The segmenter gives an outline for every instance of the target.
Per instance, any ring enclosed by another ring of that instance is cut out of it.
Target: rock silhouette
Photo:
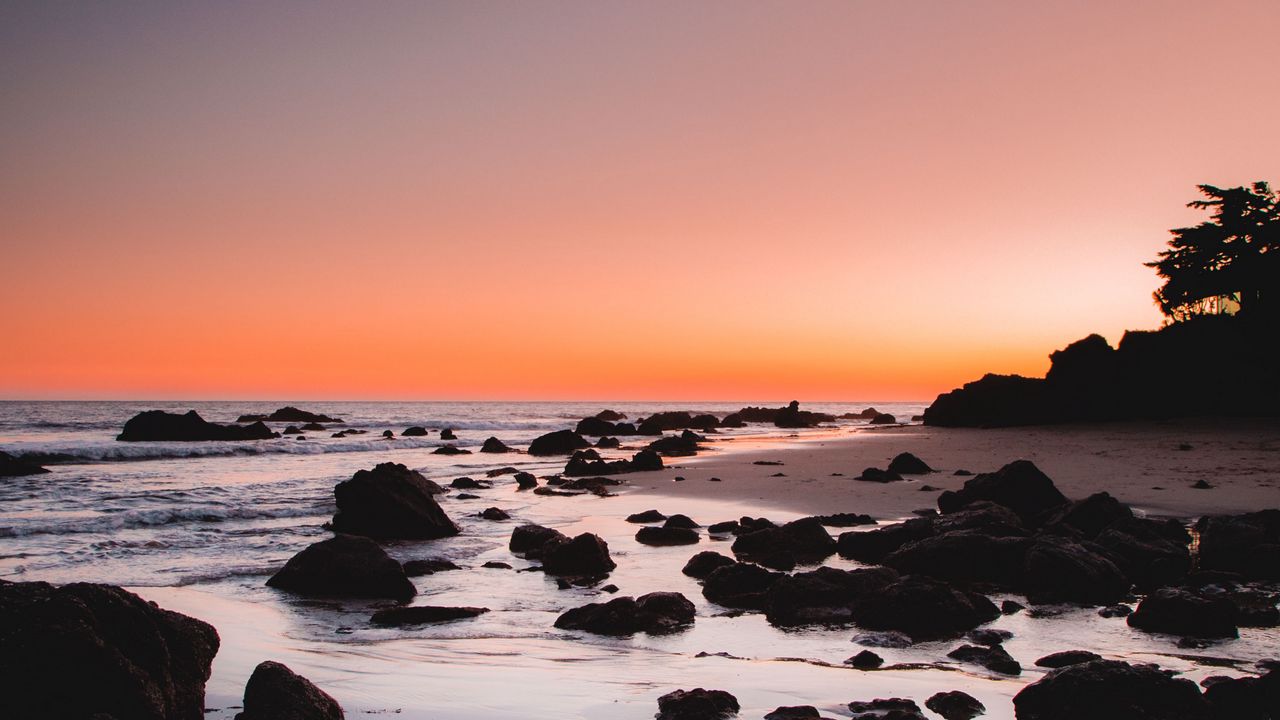
[[[206,421],[194,409],[182,415],[158,410],[140,412],[129,420],[117,437],[117,441],[230,441],[272,439],[280,436],[259,420],[247,426],[217,424]]]
[[[235,720],[342,720],[344,714],[340,706],[333,698],[306,679],[294,673],[286,665],[267,660],[256,667],[246,685],[243,704],[244,710],[235,716]]]

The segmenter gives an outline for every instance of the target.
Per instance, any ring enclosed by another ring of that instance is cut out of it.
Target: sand
[[[990,471],[1019,458],[1033,461],[1070,499],[1082,498],[1102,490],[1150,516],[1192,518],[1210,514],[1233,514],[1280,506],[1280,421],[1247,419],[1190,419],[1162,422],[1134,422],[999,429],[962,429],[915,426],[837,431],[822,436],[762,443],[748,450],[668,460],[669,470],[629,477],[633,491],[669,497],[746,501],[800,514],[862,512],[883,520],[909,516],[913,510],[936,507],[937,492],[962,486],[967,478],[953,475],[955,470]],[[908,477],[908,482],[884,484],[854,481],[866,466],[886,467],[891,458],[902,451],[915,454],[940,472]],[[1193,489],[1199,479],[1212,484],[1212,489]],[[779,461],[781,466],[755,465],[756,461]],[[678,512],[678,504],[664,502],[664,506]],[[921,490],[927,484],[939,490]]]

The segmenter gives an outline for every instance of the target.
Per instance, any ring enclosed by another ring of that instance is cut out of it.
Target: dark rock
[[[1069,650],[1050,654],[1035,661],[1035,666],[1055,669],[1078,664],[1100,660],[1101,656],[1092,652],[1081,650]]]
[[[970,720],[975,717],[985,714],[986,708],[982,703],[972,696],[960,691],[938,692],[926,700],[925,707],[940,715],[946,720]]]
[[[898,473],[887,470],[883,470],[872,467],[868,467],[862,471],[862,473],[854,479],[859,481],[884,483],[897,482],[902,482],[904,479]]]
[[[1048,673],[1044,678],[1023,688],[1013,699],[1018,720],[1078,720],[1083,717],[1092,720],[1206,720],[1210,718],[1208,704],[1192,681],[1173,678],[1154,666],[1134,665],[1117,661],[1098,660],[1068,666]]]
[[[450,484],[451,487],[457,489],[489,489],[492,487],[489,483],[478,481],[469,477],[460,477],[453,480]]]
[[[283,435],[300,435],[303,431],[298,427],[293,425],[289,425],[280,433]]]
[[[1237,608],[1237,624],[1241,627],[1274,627],[1280,624],[1280,609],[1277,609],[1277,595],[1259,590],[1239,589],[1228,593],[1227,596]]]
[[[468,493],[460,493],[453,498],[459,500],[467,500],[480,499],[480,496]]]
[[[1134,585],[1141,589],[1150,589],[1182,582],[1190,571],[1192,562],[1188,544],[1190,538],[1173,540],[1168,538],[1167,525],[1149,520],[1133,518],[1118,521],[1097,535],[1094,541],[1117,566]]]
[[[518,472],[513,477],[516,481],[519,489],[528,489],[537,487],[537,480],[533,474],[525,472]]]
[[[380,538],[411,539],[430,539],[456,535],[460,531],[434,499],[440,488],[417,472],[397,463],[381,463],[371,470],[359,470],[352,478],[337,485],[334,490],[338,511],[331,524],[336,532]]]
[[[1130,626],[1150,632],[1158,632],[1202,638],[1238,637],[1237,621],[1238,609],[1234,603],[1223,597],[1211,597],[1190,591],[1174,588],[1164,588],[1155,591],[1140,602],[1135,612],[1128,616],[1127,622]]]
[[[877,699],[869,701],[856,701],[848,704],[849,710],[853,713],[852,720],[926,720],[916,703],[910,699],[890,698],[888,699]]]
[[[695,454],[699,449],[697,436],[686,431],[684,435],[678,436],[665,436],[648,444],[647,449],[665,456],[686,456]]]
[[[491,436],[484,441],[480,450],[481,453],[507,453],[514,451],[507,446],[499,439]]]
[[[1114,604],[1127,596],[1131,584],[1117,566],[1104,556],[1083,545],[1061,538],[1043,538],[1030,546],[1026,553],[1024,587],[1032,602],[1068,602],[1097,605]]]
[[[655,509],[652,509],[642,512],[629,515],[626,519],[627,522],[636,523],[647,523],[658,522],[666,520],[666,516]]]
[[[1067,526],[1077,531],[1087,539],[1094,539],[1104,530],[1115,523],[1134,519],[1133,511],[1106,492],[1100,492],[1078,501],[1072,502],[1052,513],[1044,525],[1051,527]]]
[[[1016,676],[1021,674],[1021,665],[1013,658],[1001,646],[991,647],[968,645],[963,645],[948,653],[948,657],[964,662],[976,664],[1001,674]]]
[[[499,561],[487,561],[481,565],[482,568],[491,569],[501,569],[506,570],[513,569],[511,564]]]
[[[565,481],[559,486],[563,489],[570,490],[584,490],[601,494],[606,488],[621,485],[624,481],[612,478],[604,477],[580,477]]]
[[[385,430],[382,434],[383,438],[390,439],[394,437],[394,432],[390,430]]]
[[[617,449],[621,447],[621,442],[617,437],[607,436],[600,437],[595,446],[597,449]]]
[[[669,411],[656,413],[639,421],[636,432],[641,435],[659,435],[666,431],[677,430],[690,427],[693,418],[690,413],[683,411]]]
[[[0,451],[0,477],[7,477],[24,476],[37,474],[48,473],[49,470],[14,456],[4,451]]]
[[[1058,490],[1051,480],[1029,461],[1020,460],[1006,465],[996,472],[980,474],[966,481],[961,490],[944,492],[938,499],[939,509],[944,513],[954,512],[977,501],[984,500],[1008,507],[1018,514],[1024,521],[1031,522],[1038,516],[1066,505],[1068,501]]]
[[[204,622],[161,608],[115,586],[79,583],[58,587],[42,582],[0,583],[0,677],[6,691],[0,701],[0,714],[9,718],[104,718],[150,720],[196,720],[203,717],[205,688],[219,644],[217,630]]]
[[[569,430],[562,430],[542,435],[534,440],[530,445],[528,453],[536,456],[569,455],[578,450],[590,447],[590,443],[577,433]]]
[[[732,413],[721,419],[720,424],[721,427],[732,428],[740,428],[745,426],[745,422],[738,413]]]
[[[635,599],[628,597],[618,597],[603,603],[591,603],[568,611],[559,616],[555,622],[557,628],[582,630],[598,634],[611,635],[627,635],[639,632],[652,633],[669,632],[694,623],[695,609],[693,603],[680,593],[660,592],[645,595]]]
[[[984,628],[971,631],[964,636],[976,644],[990,647],[994,647],[1000,645],[1005,641],[1010,639],[1014,636],[1011,631],[989,628]]]
[[[193,409],[182,415],[154,410],[141,412],[126,422],[122,431],[117,437],[118,441],[231,441],[271,439],[281,437],[260,421],[244,426],[216,424],[206,421]]]
[[[1207,677],[1204,697],[1211,707],[1213,718],[1225,720],[1273,720],[1280,717],[1280,672],[1273,670],[1261,677],[1221,678],[1210,684]]]
[[[240,423],[265,421],[297,423],[343,423],[342,419],[306,411],[290,406],[277,409],[268,415],[241,415],[236,421]]]
[[[505,511],[496,507],[490,507],[480,512],[478,516],[486,520],[499,521],[510,519],[510,515]]]
[[[521,554],[530,559],[540,559],[544,553],[553,547],[569,540],[567,536],[557,530],[534,524],[526,524],[514,528],[509,543],[510,552]]]
[[[763,716],[765,720],[804,720],[810,718],[821,718],[820,714],[816,708],[812,706],[781,706]]]
[[[578,422],[575,428],[575,432],[581,435],[597,437],[618,434],[614,423],[598,417],[589,417],[583,419]]]
[[[700,538],[699,534],[692,529],[671,527],[659,527],[647,526],[639,529],[635,536],[636,541],[642,544],[653,546],[667,546],[696,544]]]
[[[543,570],[549,574],[571,576],[590,576],[606,574],[616,568],[616,564],[610,557],[607,543],[597,535],[590,533],[583,533],[567,541],[553,543],[551,547],[542,549],[541,556]]]
[[[1196,489],[1213,489],[1214,486],[1202,478],[1191,485],[1191,488]]]
[[[773,572],[754,564],[744,563],[737,563],[716,569],[704,579],[703,594],[708,601],[730,608],[763,609],[767,592],[772,585],[785,575],[781,573]]]
[[[767,619],[772,624],[785,627],[815,624],[819,625],[846,624],[852,621],[857,603],[867,596],[878,592],[898,579],[897,573],[887,568],[843,570],[821,566],[814,571],[785,575],[777,579],[767,591],[764,604]]]
[[[445,455],[452,455],[471,454],[471,450],[460,449],[452,444],[446,444],[435,449],[432,454]]]
[[[735,555],[742,559],[759,561],[782,552],[800,562],[816,562],[828,557],[836,552],[837,543],[824,529],[821,522],[813,518],[804,518],[776,527],[740,534],[731,546]]]
[[[966,469],[958,469],[952,474],[955,476],[973,476],[974,474],[973,472]]]
[[[882,666],[884,662],[883,658],[873,651],[867,650],[863,650],[844,661],[847,664],[859,669],[873,669]]]
[[[853,608],[854,621],[860,626],[872,630],[894,630],[904,632],[917,640],[935,639],[955,636],[994,619],[1001,613],[985,596],[957,588],[940,581],[921,576],[907,576],[889,585],[878,592],[864,597]]]
[[[342,720],[344,714],[340,706],[333,698],[306,679],[294,673],[284,664],[266,660],[256,667],[246,684],[242,711],[235,716],[235,720]]]
[[[456,440],[457,438],[452,428],[446,428],[441,431],[440,436],[440,440]]]
[[[834,417],[830,415],[799,410],[799,405],[798,401],[792,401],[787,407],[778,409],[775,413],[773,419],[775,426],[782,428],[803,428],[812,427],[821,423],[834,421]]]
[[[425,427],[419,426],[411,426],[402,431],[401,435],[405,437],[417,437],[426,436],[430,433]]]
[[[605,409],[596,414],[596,418],[606,421],[615,422],[622,420],[627,419],[627,415],[610,409]]]
[[[702,527],[697,522],[685,515],[681,514],[675,514],[666,518],[664,527],[673,528],[678,528],[693,529]]]
[[[731,520],[710,524],[707,528],[709,534],[716,535],[739,534],[741,527],[738,521]]]
[[[1130,606],[1123,604],[1115,604],[1103,607],[1098,610],[1098,615],[1105,618],[1127,617],[1134,611]]]
[[[267,581],[268,586],[304,595],[345,597],[388,598],[406,601],[417,593],[399,563],[392,559],[373,541],[364,537],[340,534],[330,539],[313,544],[293,556],[284,567]]]
[[[490,611],[487,607],[419,606],[379,610],[372,615],[371,621],[374,625],[385,626],[400,626],[426,624],[451,621],[476,617]]]
[[[836,513],[827,515],[813,516],[813,519],[819,521],[822,525],[830,527],[849,527],[865,525],[874,525],[878,523],[870,516],[865,514],[847,513]]]
[[[428,575],[438,572],[462,569],[451,561],[440,559],[422,559],[420,560],[413,560],[403,563],[403,568],[407,576],[412,577]]]
[[[564,474],[568,476],[599,475],[606,475],[632,472],[662,470],[663,466],[660,456],[651,450],[642,450],[634,455],[631,460],[618,460],[612,461],[598,460],[591,460],[581,456],[575,456],[567,463]]]
[[[1022,585],[1025,561],[1031,542],[1028,538],[985,535],[981,530],[960,530],[929,537],[907,543],[884,558],[882,563],[904,573],[917,573],[954,582],[984,582],[1013,587]]]
[[[740,706],[735,697],[725,691],[698,688],[691,690],[677,690],[658,698],[659,712],[655,715],[656,720],[717,720],[734,716],[739,712]]]
[[[928,519],[915,519],[866,532],[846,532],[841,534],[837,540],[837,550],[842,557],[848,558],[871,564],[879,564],[890,554],[908,543],[930,536],[934,534],[932,522]]]
[[[1214,516],[1201,518],[1195,526],[1199,533],[1198,564],[1200,569],[1233,572],[1251,580],[1272,581],[1280,580],[1280,510],[1271,509],[1237,516]]]
[[[887,413],[881,413],[871,419],[869,424],[874,425],[880,425],[895,424],[898,422],[895,416]]]
[[[1001,603],[1000,608],[1002,614],[1007,615],[1015,614],[1025,608],[1025,606],[1015,601],[1010,600],[1006,600]]]
[[[719,553],[712,551],[704,551],[693,555],[683,568],[681,573],[695,578],[704,579],[718,568],[736,564],[735,560]]]
[[[934,470],[923,461],[909,452],[903,452],[893,458],[888,467],[888,471],[900,474],[924,474],[934,472]]]
[[[308,423],[301,426],[301,430],[306,431],[322,431],[326,429],[324,426],[318,423]]]

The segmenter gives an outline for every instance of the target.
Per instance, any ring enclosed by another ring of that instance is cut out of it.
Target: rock
[[[547,574],[567,576],[592,576],[606,574],[616,568],[616,563],[611,559],[606,542],[597,535],[590,533],[583,533],[566,541],[556,541],[541,551],[542,568]]]
[[[764,605],[767,620],[776,626],[789,627],[803,625],[825,625],[850,623],[854,617],[856,604],[869,595],[879,592],[900,578],[897,573],[887,568],[873,568],[850,570],[821,567],[813,571],[784,575],[771,584],[766,594]]]
[[[745,427],[745,422],[739,413],[732,413],[721,419],[720,426],[728,428],[738,428]]]
[[[584,436],[593,436],[598,437],[617,434],[617,430],[614,423],[598,417],[589,417],[583,419],[578,422],[575,428],[575,432]]]
[[[693,555],[683,568],[681,573],[695,578],[704,579],[718,568],[736,564],[735,560],[719,553],[712,551],[704,551]]]
[[[509,563],[498,561],[487,561],[481,565],[482,568],[489,569],[497,569],[508,570],[513,568]]]
[[[257,666],[246,684],[242,711],[235,716],[235,720],[342,720],[344,714],[339,704],[331,697],[308,680],[294,673],[284,664],[266,660]]]
[[[1055,669],[1102,659],[1100,655],[1092,652],[1081,650],[1067,650],[1044,656],[1035,661],[1035,666]]]
[[[607,475],[643,471],[662,470],[662,461],[658,454],[650,450],[642,450],[634,455],[631,460],[616,460],[612,461],[598,460],[591,460],[581,456],[575,456],[567,463],[564,474],[568,476],[597,475]]]
[[[12,477],[48,473],[49,470],[14,456],[4,451],[0,451],[0,477]]]
[[[514,451],[497,438],[492,436],[484,441],[480,449],[480,453],[490,453],[492,454],[513,452]]]
[[[934,535],[933,525],[930,519],[913,519],[904,522],[865,532],[847,532],[840,534],[837,540],[837,551],[843,557],[869,564],[879,564],[890,554],[910,542]]]
[[[1221,678],[1210,684],[1205,680],[1206,687],[1204,697],[1211,707],[1213,717],[1225,720],[1273,720],[1280,717],[1280,672],[1273,670],[1261,677]]]
[[[833,421],[833,417],[829,415],[798,410],[800,404],[796,401],[792,401],[787,407],[778,409],[775,413],[773,419],[775,426],[782,428],[803,428],[812,427],[821,423]]]
[[[925,707],[940,715],[946,720],[970,720],[975,717],[985,714],[986,708],[982,703],[972,696],[960,691],[938,692],[926,700]]]
[[[334,490],[338,511],[331,524],[335,532],[387,539],[430,539],[456,535],[460,531],[434,499],[440,488],[417,472],[397,463],[381,463],[371,470],[359,470],[352,478],[337,485]]]
[[[785,575],[781,573],[773,572],[754,564],[744,563],[737,563],[714,570],[704,581],[702,593],[707,600],[725,607],[749,609],[763,609],[767,592],[772,585]]]
[[[1215,516],[1201,518],[1195,526],[1199,534],[1198,563],[1200,569],[1233,572],[1251,580],[1272,581],[1280,580],[1280,510],[1271,509],[1237,516]]]
[[[917,457],[908,452],[903,452],[893,458],[888,467],[888,471],[899,474],[925,474],[935,472],[931,467]]]
[[[533,474],[525,472],[518,472],[513,477],[516,481],[519,489],[523,490],[537,487],[537,480]]]
[[[595,446],[598,449],[617,449],[621,447],[620,441],[617,437],[607,436],[599,438]]]
[[[1191,485],[1191,489],[1212,489],[1215,487],[1204,479],[1200,479]]]
[[[1103,607],[1098,610],[1098,615],[1105,618],[1127,617],[1134,611],[1130,606],[1123,604],[1115,604]]]
[[[810,718],[816,718],[821,719],[821,715],[815,707],[811,706],[781,706],[763,716],[765,720],[804,720]]]
[[[632,523],[648,523],[664,521],[667,517],[655,509],[649,510],[627,516],[626,521]]]
[[[446,444],[435,449],[431,454],[444,455],[454,455],[471,454],[471,450],[461,449],[452,444]]]
[[[497,521],[508,520],[511,516],[505,511],[496,507],[490,507],[480,512],[478,516],[486,520]]]
[[[636,541],[642,544],[653,546],[667,546],[696,544],[701,538],[695,530],[684,528],[647,526],[639,529],[635,536]]]
[[[446,428],[441,431],[440,436],[440,440],[456,440],[457,438],[455,433],[452,428]]]
[[[298,427],[293,425],[289,425],[280,433],[283,435],[300,435],[303,431]]]
[[[412,560],[405,562],[402,566],[407,576],[412,577],[428,575],[438,572],[462,569],[451,561],[440,559],[422,559],[420,560]]]
[[[478,481],[469,477],[459,477],[450,482],[450,487],[457,489],[492,489],[490,483]]]
[[[1001,613],[985,596],[957,588],[937,580],[921,576],[907,576],[889,585],[878,592],[861,598],[853,609],[853,619],[861,627],[873,630],[894,630],[904,632],[917,641],[952,637],[995,619]]]
[[[871,419],[869,424],[874,425],[879,425],[896,424],[897,422],[896,417],[887,413],[881,413]]]
[[[708,534],[717,535],[740,534],[741,528],[739,521],[731,520],[711,524],[707,528]]]
[[[1134,665],[1118,661],[1098,660],[1069,666],[1048,673],[1044,678],[1023,688],[1013,699],[1017,720],[1078,720],[1083,717],[1092,720],[1208,720],[1210,716],[1208,705],[1195,684],[1188,680],[1172,678],[1154,666]]]
[[[312,544],[292,557],[285,566],[267,581],[267,586],[303,595],[321,596],[375,598],[389,598],[406,601],[416,595],[416,589],[408,579],[401,565],[390,557],[373,540],[358,536],[341,534],[330,539]]]
[[[644,435],[659,435],[666,431],[679,430],[692,427],[693,417],[690,413],[683,411],[668,411],[656,413],[639,421],[636,430],[637,434]]]
[[[1069,602],[1093,605],[1114,604],[1129,595],[1130,583],[1116,565],[1102,555],[1081,544],[1060,538],[1043,538],[1028,547],[1025,558],[1025,574],[1023,585],[1028,596],[1034,602]]]
[[[913,700],[897,698],[877,699],[869,701],[855,701],[848,704],[849,710],[853,713],[852,720],[926,720],[917,704]]]
[[[977,501],[984,500],[1008,507],[1019,515],[1023,521],[1032,522],[1039,516],[1067,505],[1068,501],[1047,477],[1030,461],[1020,460],[1006,465],[994,473],[982,473],[966,481],[961,490],[943,492],[938,499],[938,508],[944,513],[954,512]]]
[[[469,500],[480,499],[480,496],[468,493],[460,493],[453,497],[457,500]]]
[[[837,544],[817,519],[805,518],[787,523],[779,527],[767,528],[738,535],[732,546],[733,553],[741,559],[758,561],[779,554],[786,554],[800,562],[818,562],[835,553]]]
[[[984,628],[971,631],[964,636],[976,644],[991,647],[995,647],[1000,645],[1005,641],[1010,639],[1014,636],[1011,631],[989,628]]]
[[[476,617],[482,614],[489,612],[488,608],[476,607],[421,606],[393,608],[376,611],[371,618],[372,624],[380,626],[397,626],[416,625],[451,621]]]
[[[685,515],[681,514],[675,514],[666,518],[664,527],[673,528],[695,529],[702,527],[697,522]]]
[[[212,625],[159,607],[117,586],[77,583],[58,587],[42,582],[0,582],[0,677],[6,692],[0,702],[5,718],[114,718],[118,720],[197,720],[204,717],[205,686],[220,639]]]
[[[740,710],[739,704],[734,696],[724,691],[697,688],[692,690],[677,690],[662,696],[658,700],[659,712],[655,715],[656,720],[715,720],[735,716]]]
[[[922,574],[953,582],[984,582],[1010,587],[1020,587],[1023,583],[1025,558],[1032,541],[1026,538],[985,535],[982,530],[960,530],[909,542],[883,558],[882,563],[904,573]]]
[[[590,447],[590,443],[577,433],[569,430],[561,430],[539,436],[529,445],[528,454],[536,456],[569,455],[578,450]]]
[[[665,456],[683,456],[694,455],[699,450],[697,436],[685,431],[685,435],[677,436],[665,436],[648,444],[647,449]],[[692,434],[693,438],[688,437]]]
[[[627,415],[610,409],[605,409],[596,414],[595,418],[610,422],[616,422],[622,420],[627,419]]]
[[[874,525],[878,522],[870,516],[865,514],[847,513],[837,513],[828,515],[812,516],[812,519],[816,520],[825,526],[832,527],[850,527],[864,525]]]
[[[601,495],[606,494],[606,488],[613,487],[623,484],[624,481],[612,478],[604,477],[581,477],[565,481],[559,486],[563,489],[568,490],[583,490],[593,492]]]
[[[512,466],[506,466],[488,470],[485,473],[486,478],[494,478],[509,474],[513,476],[521,471],[517,468]]]
[[[1001,427],[1042,424],[1054,421],[1059,413],[1052,405],[1051,392],[1044,379],[988,374],[979,380],[965,384],[962,388],[939,395],[924,412],[924,424],[947,427]]]
[[[527,524],[516,527],[513,531],[509,543],[510,551],[517,554],[523,554],[527,559],[540,559],[544,552],[557,545],[568,541],[568,537],[556,530],[535,524]]]
[[[976,664],[998,673],[1007,675],[1016,676],[1021,674],[1021,665],[1000,646],[992,647],[969,645],[963,645],[948,653],[948,657],[964,662]]]
[[[1015,601],[1010,600],[1006,600],[1001,602],[1000,609],[1002,614],[1007,615],[1011,615],[1021,611],[1021,610],[1025,609],[1025,606]]]
[[[129,420],[117,437],[117,441],[236,441],[269,439],[281,437],[260,421],[247,426],[221,425],[205,421],[194,409],[182,415],[154,410],[141,412]]]
[[[1127,622],[1130,626],[1147,631],[1202,638],[1234,638],[1239,636],[1236,623],[1238,611],[1236,605],[1225,597],[1212,597],[1177,588],[1164,588],[1155,591],[1140,602],[1135,612],[1128,616]]]
[[[1084,538],[1092,540],[1109,527],[1118,522],[1134,520],[1134,515],[1130,509],[1106,492],[1100,492],[1078,501],[1072,502],[1052,513],[1045,523],[1046,527],[1069,527],[1080,533]]]
[[[904,480],[898,473],[887,470],[883,470],[872,467],[868,467],[858,476],[853,479],[860,481],[884,483],[897,482],[901,482]]]
[[[425,427],[419,426],[411,426],[402,431],[401,435],[405,437],[416,437],[427,436],[429,433]]]
[[[390,430],[385,430],[382,434],[383,438],[390,439],[394,438],[394,432]]]
[[[844,663],[859,669],[873,669],[882,666],[884,662],[883,658],[873,651],[867,650],[863,650],[855,655],[845,660]]]
[[[297,423],[311,423],[315,424],[322,423],[343,423],[342,419],[309,412],[290,406],[277,409],[269,415],[242,415],[237,419],[238,423],[267,421]]]
[[[685,627],[694,622],[695,610],[693,603],[680,593],[670,592],[649,593],[636,599],[629,597],[618,597],[603,603],[591,603],[568,611],[559,616],[555,622],[557,628],[582,630],[598,634],[611,635],[628,635],[638,632],[653,633],[668,632]]]

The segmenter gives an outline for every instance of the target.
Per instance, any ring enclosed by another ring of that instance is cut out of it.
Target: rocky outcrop
[[[247,426],[217,424],[206,421],[194,409],[182,415],[158,410],[140,412],[129,420],[117,437],[117,441],[236,441],[269,439],[281,437],[259,420]]]
[[[489,608],[461,606],[415,606],[411,607],[388,608],[375,612],[370,619],[372,624],[380,626],[404,626],[439,623],[472,618],[488,612]]]
[[[353,535],[338,535],[333,538],[313,544],[292,557],[285,566],[267,581],[267,586],[309,596],[388,598],[405,601],[416,595],[416,589],[407,577],[401,565],[389,556],[373,540]]]
[[[787,523],[779,527],[768,528],[739,534],[732,545],[732,550],[739,559],[757,562],[766,566],[787,569],[799,563],[812,563],[820,561],[836,553],[836,542],[826,531],[821,522],[813,518],[806,518]]]
[[[950,637],[958,635],[999,617],[1000,612],[990,600],[984,596],[924,576],[907,576],[863,598],[853,608],[853,619],[861,627],[872,630],[892,630],[905,633],[917,641]]]
[[[278,409],[268,415],[242,415],[237,419],[237,423],[248,423],[265,421],[295,423],[327,423],[331,424],[344,422],[341,418],[337,418],[302,410],[291,406],[287,406]]]
[[[1173,678],[1154,666],[1134,665],[1119,661],[1098,660],[1072,665],[1050,672],[1040,680],[1025,687],[1013,699],[1017,720],[1078,720],[1083,717],[1092,720],[1210,720],[1209,706],[1194,683],[1188,680]]]
[[[699,449],[698,443],[706,439],[686,429],[680,436],[667,436],[649,443],[646,449],[670,457],[687,456],[696,454]]]
[[[431,539],[456,535],[460,531],[433,497],[439,487],[418,473],[399,463],[381,463],[371,470],[359,470],[351,479],[338,484],[334,491],[338,510],[331,527],[337,532],[386,539]]]
[[[160,608],[116,586],[79,583],[57,587],[44,582],[0,583],[0,676],[6,691],[0,699],[0,716],[11,718],[112,718],[116,720],[201,720],[204,716],[205,685],[220,641],[215,629],[204,622]]]
[[[569,455],[578,450],[590,447],[591,443],[577,433],[570,430],[563,430],[545,434],[534,439],[527,450],[530,455],[539,456]]]
[[[651,450],[642,450],[634,455],[630,460],[615,460],[591,459],[586,455],[575,454],[566,465],[564,472],[565,476],[607,475],[660,470],[664,467],[662,460],[657,453]]]
[[[47,469],[14,456],[4,451],[0,451],[0,477],[12,477],[48,473]]]
[[[963,645],[949,652],[947,657],[966,663],[976,664],[986,668],[991,671],[1005,675],[1016,676],[1021,674],[1021,666],[1001,645],[987,646]]]
[[[235,720],[342,720],[344,714],[339,704],[331,697],[308,680],[294,673],[286,665],[267,660],[256,667],[245,687],[243,710],[235,716]]]
[[[656,720],[718,720],[734,716],[741,710],[737,699],[726,691],[698,688],[691,690],[677,690],[662,696],[658,699],[659,711],[656,716]]]
[[[542,563],[543,570],[549,574],[568,576],[592,576],[606,574],[617,567],[610,555],[607,543],[597,535],[590,533],[583,533],[571,539],[554,538],[538,547],[537,551]]]
[[[939,510],[944,513],[954,512],[974,502],[983,500],[993,502],[1013,510],[1025,521],[1035,520],[1039,516],[1068,504],[1067,498],[1054,486],[1053,482],[1030,461],[1018,460],[1004,466],[996,472],[979,474],[967,480],[961,490],[943,492],[938,499]]]
[[[782,627],[843,624],[852,623],[856,605],[870,595],[879,592],[899,579],[899,574],[888,568],[845,570],[821,566],[814,571],[783,575],[770,585],[765,595],[763,608],[770,623]]]
[[[480,453],[507,453],[514,451],[507,446],[499,439],[491,436],[484,441],[480,449]]]
[[[1201,570],[1211,570],[1237,573],[1247,579],[1263,581],[1280,581],[1280,509],[1270,509],[1238,516],[1214,516],[1202,518],[1195,526],[1199,534],[1198,563]]]
[[[707,600],[726,607],[760,610],[764,608],[767,591],[785,574],[767,570],[760,566],[749,563],[736,563],[715,570],[704,580],[702,593]]]
[[[1238,608],[1228,597],[1211,596],[1177,588],[1163,588],[1152,593],[1142,600],[1135,611],[1127,617],[1127,622],[1130,626],[1150,632],[1157,632],[1201,638],[1238,638],[1237,620]]]
[[[886,413],[881,413],[872,418],[869,423],[871,425],[888,425],[897,424],[898,421],[894,415]]]
[[[686,627],[694,622],[695,606],[683,594],[672,592],[658,592],[645,595],[638,598],[624,597],[615,598],[604,603],[592,603],[566,611],[555,620],[555,628],[572,629],[607,635],[627,635],[642,632],[650,634],[668,632]]]
[[[986,708],[979,700],[961,691],[938,692],[925,701],[925,707],[940,715],[946,720],[971,720],[976,717],[985,714]]]

